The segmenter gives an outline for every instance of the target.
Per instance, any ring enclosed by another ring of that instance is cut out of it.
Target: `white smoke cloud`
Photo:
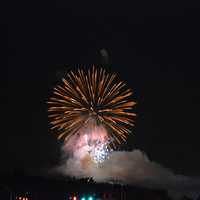
[[[98,164],[95,163],[90,152],[90,148],[96,148],[89,145],[94,143],[97,140],[103,143],[108,140],[108,134],[106,130],[103,126],[92,126],[81,129],[78,134],[75,134],[66,140],[62,148],[63,156],[62,164],[57,168],[57,171],[64,175],[79,178],[87,178],[92,177],[94,181],[98,182],[102,182],[113,183],[115,182],[123,184],[127,184],[144,187],[155,189],[163,189],[168,190],[169,194],[173,194],[173,196],[178,197],[184,194],[193,198],[200,194],[200,178],[194,178],[176,174],[171,170],[164,167],[155,162],[151,161],[146,154],[139,150],[127,151],[112,151],[109,156],[109,159],[107,159],[103,162]]]
[[[164,189],[168,190],[169,194],[173,194],[177,197],[182,196],[184,194],[193,198],[196,198],[199,193],[200,189],[200,179],[196,179],[180,175],[176,175],[170,170],[154,162],[149,160],[147,156],[139,150],[127,151],[114,151],[110,154],[110,158],[104,162],[97,166],[91,159],[89,155],[85,146],[83,146],[75,151],[72,155],[64,160],[61,166],[58,167],[58,171],[64,175],[80,178],[91,177],[97,182],[107,182],[112,183],[116,181],[122,184],[128,184],[150,188],[160,189]],[[66,156],[68,152],[65,147],[63,151]]]

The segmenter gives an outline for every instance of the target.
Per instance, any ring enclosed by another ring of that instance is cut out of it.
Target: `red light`
[[[74,195],[73,200],[77,200],[77,197],[75,196]]]

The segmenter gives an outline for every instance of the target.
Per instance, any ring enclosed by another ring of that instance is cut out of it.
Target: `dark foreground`
[[[17,174],[12,176],[6,175],[1,175],[0,184],[0,200],[63,200],[69,200],[67,199],[76,200],[130,200],[134,199],[141,200],[171,200],[172,198],[168,195],[167,191],[161,190],[152,190],[144,188],[134,187],[128,186],[124,186],[117,184],[98,184],[93,182],[92,180],[84,179],[79,180],[71,179],[64,180],[60,178],[48,178],[44,177],[28,176],[21,174]],[[182,199],[188,199],[190,198],[182,196]]]

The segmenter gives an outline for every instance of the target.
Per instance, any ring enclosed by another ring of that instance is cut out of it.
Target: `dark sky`
[[[33,169],[37,170],[55,165],[59,159],[61,143],[49,132],[48,127],[46,102],[53,86],[57,83],[62,76],[63,72],[79,65],[89,66],[93,64],[102,64],[102,59],[99,52],[103,47],[110,53],[108,70],[117,72],[135,92],[135,99],[138,104],[136,110],[138,114],[134,135],[130,137],[125,147],[126,149],[138,148],[145,151],[151,159],[179,173],[190,175],[200,175],[200,161],[199,157],[200,149],[200,128],[199,124],[200,102],[200,62],[199,58],[200,52],[199,9],[194,5],[170,5],[166,4],[154,5],[145,3],[128,5],[110,4],[87,5],[71,4],[61,1],[46,4],[37,2],[32,3],[16,2],[5,9],[2,26],[1,36],[3,55],[0,74],[1,86],[0,100],[1,104],[1,125],[0,154],[1,160],[0,173],[7,171],[11,172],[16,169]]]

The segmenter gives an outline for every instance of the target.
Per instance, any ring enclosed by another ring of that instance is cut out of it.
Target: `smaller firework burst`
[[[93,141],[89,141],[88,143],[88,137],[86,134],[85,137],[86,143],[88,147],[88,152],[93,162],[97,164],[103,163],[105,160],[109,159],[109,157],[110,153],[114,150],[110,147],[110,144],[109,146],[111,140],[102,141],[99,139]]]
[[[90,155],[93,161],[97,164],[102,163],[106,160],[109,159],[109,156],[112,150],[107,143],[102,143],[98,142],[100,143],[98,144],[94,147],[90,153]]]

